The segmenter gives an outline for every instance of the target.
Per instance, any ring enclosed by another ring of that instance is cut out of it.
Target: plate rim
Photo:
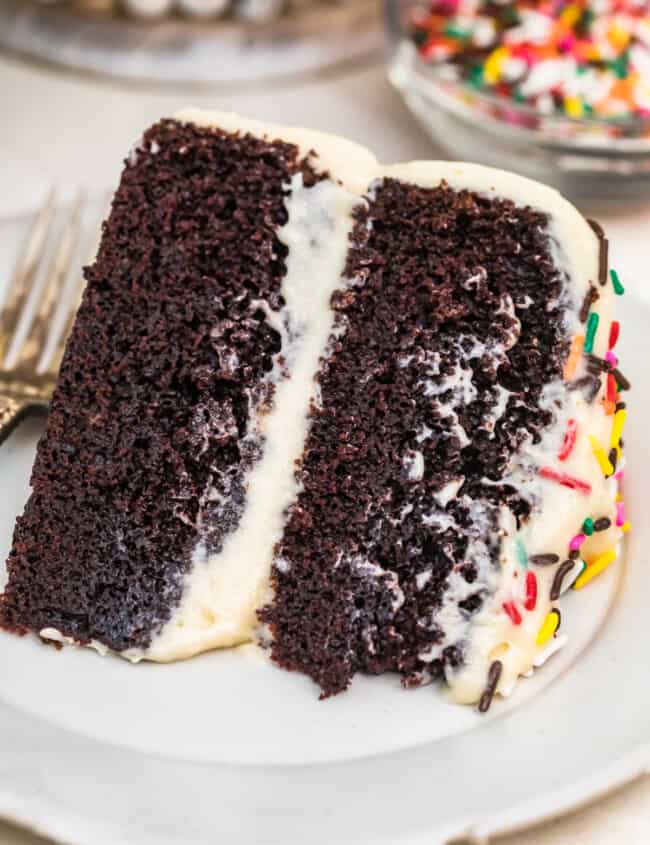
[[[77,734],[0,702],[0,742],[8,740],[9,754],[0,756],[0,817],[68,845],[81,845],[91,840],[95,845],[118,845],[135,843],[126,827],[116,833],[111,820],[88,812],[83,802],[74,805],[74,811],[62,799],[53,802],[44,789],[43,774],[58,737],[67,738],[67,745],[57,764],[65,779],[66,766],[79,761],[77,776],[92,762],[116,771],[115,762],[137,758],[144,771],[157,766],[161,771],[161,784],[169,774],[211,772],[215,784],[219,778],[239,776],[253,767],[164,758],[112,745]],[[457,814],[437,825],[434,815],[426,829],[420,828],[397,839],[385,840],[382,835],[376,842],[390,841],[396,845],[446,845],[462,836],[477,845],[485,845],[493,835],[516,832],[578,809],[645,774],[650,774],[650,727],[645,720],[630,739],[626,736],[616,749],[603,748],[606,759],[598,762],[590,774],[577,776],[575,781],[545,788],[524,799],[517,797],[513,804],[489,810],[474,808],[462,818]],[[578,664],[542,691],[540,697],[471,732],[473,738],[453,737],[449,741],[462,746],[468,741],[480,749],[491,726],[501,724],[501,738],[507,737],[512,722],[518,731],[528,709],[550,704],[551,710],[576,683],[585,680],[591,660],[599,670],[616,656],[616,632],[609,630],[599,636]],[[609,618],[610,625],[641,641],[646,634],[648,622],[642,600],[643,590],[636,590],[629,566],[641,566],[643,541],[627,544],[627,562]],[[381,755],[387,767],[392,760],[403,766],[406,758],[414,759],[415,766],[431,760],[435,743]],[[650,310],[646,296],[630,295],[623,311],[629,319],[636,310],[635,332],[642,332]],[[278,782],[287,775],[271,771],[275,768],[290,769],[292,775],[310,768],[324,770],[323,777],[333,768],[331,764],[311,766],[265,767]],[[371,765],[376,758],[335,764],[339,772],[348,771],[347,778]],[[650,397],[643,406],[641,387],[637,398],[638,417],[637,428],[631,439],[642,437],[643,413],[650,413]],[[12,728],[21,723],[33,726],[33,733],[15,732],[12,752]],[[143,828],[137,845],[153,842],[152,829]],[[277,845],[272,831],[256,841],[256,845]],[[155,842],[164,845],[177,841],[158,831]],[[206,838],[188,838],[186,844],[208,842]],[[132,817],[128,825],[143,823],[142,818]],[[15,784],[22,777],[27,788],[17,788]],[[259,784],[264,773],[250,777]],[[617,700],[618,690],[610,689],[608,693]],[[56,772],[48,774],[56,787]],[[38,747],[38,738],[45,739],[45,746]],[[443,747],[441,762],[449,751]],[[630,711],[633,728],[637,721]],[[625,616],[631,607],[632,617]],[[20,767],[13,766],[19,757]]]
[[[499,813],[479,823],[471,822],[440,833],[438,838],[427,835],[428,845],[451,845],[453,840],[464,837],[470,845],[487,845],[492,837],[522,832],[581,809],[650,773],[650,741],[633,751],[628,752],[609,766],[567,787],[549,792],[540,797],[518,803],[507,813]],[[0,818],[31,833],[49,838],[62,845],[87,845],[90,834],[95,845],[104,844],[98,837],[108,834],[112,845],[132,845],[129,839],[117,840],[107,826],[102,833],[90,819],[81,813],[70,815],[34,800],[30,801],[4,788],[0,788]]]

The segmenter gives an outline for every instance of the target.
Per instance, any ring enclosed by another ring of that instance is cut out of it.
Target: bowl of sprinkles
[[[393,43],[390,77],[410,107],[444,151],[462,159],[482,161],[493,166],[518,170],[555,185],[574,198],[618,201],[650,199],[650,3],[642,0],[405,0],[387,0],[387,20]]]

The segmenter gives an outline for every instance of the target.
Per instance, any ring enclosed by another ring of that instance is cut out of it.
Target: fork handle
[[[5,440],[14,429],[29,410],[29,404],[23,401],[19,401],[11,398],[0,396],[0,444]]]

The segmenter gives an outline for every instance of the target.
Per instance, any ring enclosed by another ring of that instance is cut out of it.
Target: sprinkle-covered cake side
[[[306,185],[319,178],[294,145],[166,121],[150,128],[126,164],[95,264],[86,271],[88,286],[66,351],[45,434],[39,445],[32,477],[33,493],[17,525],[9,563],[9,583],[0,602],[0,622],[9,629],[44,631],[44,636],[96,643],[118,651],[145,650],[180,600],[197,545],[216,553],[240,520],[246,496],[244,479],[259,457],[261,440],[254,423],[257,413],[273,399],[275,365],[281,349],[281,334],[269,325],[268,314],[279,312],[287,248],[277,239],[277,231],[286,221],[285,198],[289,181],[298,173]]]

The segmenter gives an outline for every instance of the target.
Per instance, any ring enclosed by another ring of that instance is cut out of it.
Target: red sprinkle
[[[607,385],[606,400],[610,402],[617,403],[617,386],[615,377],[610,373],[608,373],[607,378]]]
[[[526,596],[524,606],[527,611],[531,611],[535,609],[537,600],[538,589],[536,576],[533,571],[529,570],[526,576]]]
[[[611,325],[609,337],[609,345],[608,347],[610,350],[614,348],[616,344],[619,337],[620,329],[620,323],[617,321],[612,321]]]
[[[513,601],[509,601],[503,603],[502,607],[512,621],[514,625],[520,625],[522,621],[521,615],[516,605]]]
[[[585,494],[591,494],[591,485],[572,476],[558,472],[550,467],[540,467],[539,474],[544,478],[555,481],[560,484],[569,488],[577,490]]]
[[[558,454],[558,459],[562,461],[566,460],[571,453],[575,445],[577,434],[577,421],[572,418],[568,420],[567,426],[562,445]]]

